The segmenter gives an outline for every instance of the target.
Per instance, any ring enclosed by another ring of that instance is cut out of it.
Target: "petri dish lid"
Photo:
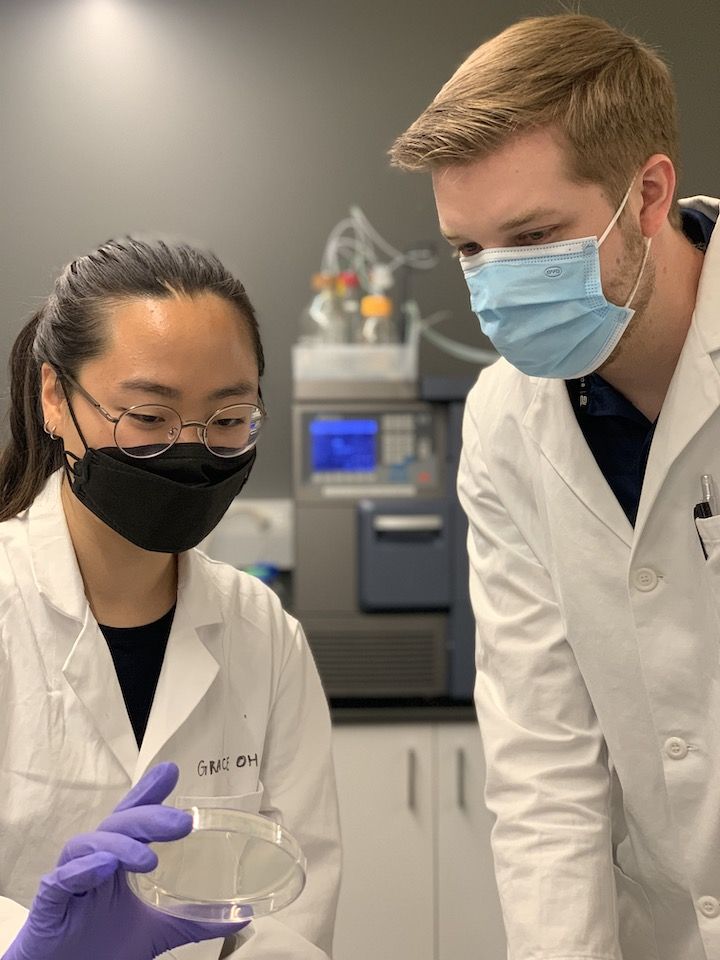
[[[144,903],[164,913],[189,920],[224,923],[263,916],[280,910],[295,900],[304,888],[306,876],[306,860],[296,840],[284,827],[265,817],[231,809],[212,807],[192,807],[187,810],[193,817],[193,832],[180,840],[149,845],[158,856],[158,866],[151,873],[127,873],[127,882],[132,892]]]

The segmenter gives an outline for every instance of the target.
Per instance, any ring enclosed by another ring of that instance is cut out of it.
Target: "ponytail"
[[[44,485],[48,477],[62,465],[62,443],[54,441],[44,430],[40,394],[41,390],[40,363],[34,355],[33,348],[38,325],[43,313],[43,308],[32,317],[19,334],[12,349],[10,360],[11,388],[10,425],[11,439],[0,455],[0,522],[12,518],[29,506]]]

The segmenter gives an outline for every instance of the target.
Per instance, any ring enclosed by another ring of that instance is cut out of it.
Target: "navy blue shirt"
[[[573,409],[586,441],[600,469],[631,524],[635,524],[645,470],[653,436],[655,425],[618,391],[594,372],[585,378],[565,381]],[[702,213],[692,210],[682,210],[683,231],[693,244],[705,250],[715,223]]]

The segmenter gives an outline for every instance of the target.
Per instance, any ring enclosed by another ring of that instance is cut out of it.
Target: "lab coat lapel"
[[[699,285],[693,318],[657,424],[648,461],[636,523],[636,539],[640,536],[668,473],[688,445],[720,406],[720,256],[720,231],[716,228],[707,251]],[[699,476],[697,487],[690,496],[700,499]]]
[[[53,663],[52,674],[57,663],[64,678],[91,718],[99,735],[106,743],[130,779],[135,767],[138,751],[110,652],[87,602],[84,587],[65,519],[60,496],[62,471],[57,471],[48,481],[29,509],[29,536],[33,576],[40,595],[59,613],[75,623],[67,632],[67,646],[60,635],[46,653]]]
[[[179,557],[179,577],[177,606],[153,703],[135,772],[135,781],[147,769],[164,745],[190,716],[212,685],[219,671],[219,664],[201,638],[203,628],[219,621],[220,600],[216,599],[213,585],[202,577],[201,568],[203,561],[193,550]]]
[[[572,409],[565,382],[561,380],[538,379],[536,391],[524,418],[524,425],[529,431],[545,457],[570,490],[602,523],[628,546],[632,544],[632,527],[597,464],[584,438]]]
[[[29,538],[33,575],[39,593],[60,613],[82,624],[88,607],[82,579],[66,522],[61,500],[62,471],[57,471],[48,478],[44,487],[29,508]]]
[[[138,755],[137,746],[108,646],[88,606],[82,628],[61,671],[68,683],[91,717],[99,733],[129,777],[132,778]]]

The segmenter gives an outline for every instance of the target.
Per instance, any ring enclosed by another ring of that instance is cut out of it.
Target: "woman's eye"
[[[155,425],[164,422],[164,418],[156,415],[141,414],[135,413],[127,413],[127,419],[141,425]]]
[[[232,428],[240,426],[246,422],[244,418],[222,418],[213,422],[213,425],[225,428]]]

